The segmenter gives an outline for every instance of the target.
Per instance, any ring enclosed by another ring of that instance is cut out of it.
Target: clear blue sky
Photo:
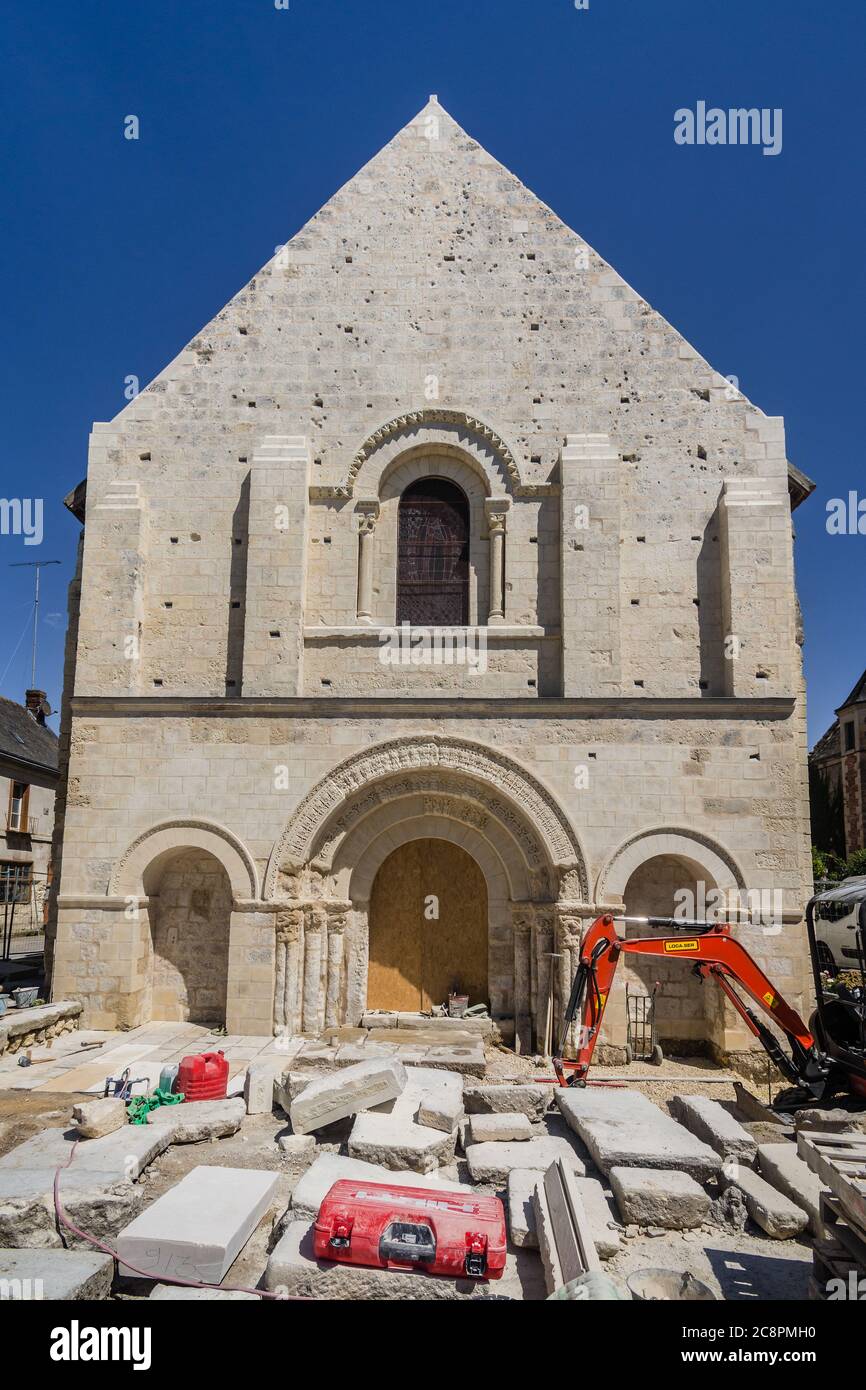
[[[786,416],[789,458],[818,482],[818,493],[797,512],[799,582],[806,624],[811,736],[818,737],[866,664],[866,536],[829,536],[825,528],[826,499],[866,486],[862,447],[864,356],[864,76],[866,9],[861,0],[595,0],[582,12],[569,0],[291,0],[287,12],[263,0],[5,0],[0,26],[4,75],[0,84],[3,308],[0,495],[45,498],[44,540],[40,548],[1,535],[0,693],[20,700],[29,678],[29,637],[14,650],[30,612],[32,571],[8,568],[14,560],[61,559],[45,573],[39,680],[58,704],[67,590],[79,528],[60,500],[85,474],[89,424],[117,414],[128,373],[148,382],[294,232],[436,92],[455,118],[596,248],[724,374],[736,374],[745,393],[767,413]],[[783,153],[767,158],[757,149],[676,146],[673,113],[700,100],[719,106],[783,108]],[[127,114],[140,118],[140,141],[122,138]]]

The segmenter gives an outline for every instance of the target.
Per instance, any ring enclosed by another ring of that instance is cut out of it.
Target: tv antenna
[[[40,596],[40,571],[43,566],[62,564],[60,560],[43,560],[31,562],[13,562],[9,567],[29,567],[35,569],[35,591],[31,675],[31,688],[36,688],[36,669],[38,626],[38,615]]]

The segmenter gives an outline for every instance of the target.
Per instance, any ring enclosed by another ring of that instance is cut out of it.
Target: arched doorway
[[[445,1002],[451,990],[469,995],[470,1004],[488,1003],[488,904],[485,877],[475,860],[459,845],[440,839],[417,839],[398,847],[385,859],[377,872],[370,899],[369,938],[368,1008],[407,1011],[425,1010]]]
[[[152,953],[151,966],[151,1016],[159,1020],[192,1022],[207,1025],[226,1023],[229,940],[233,894],[227,873],[219,861],[202,849],[190,848],[169,855],[161,866],[156,886],[151,889],[150,908]]]
[[[656,985],[655,1014],[658,1035],[665,1049],[673,1053],[699,1052],[710,1039],[713,1011],[720,1006],[721,995],[713,984],[705,985],[694,975],[691,964],[682,960],[666,960],[657,956],[643,959],[635,955],[624,958],[626,979],[630,990],[651,995]],[[702,902],[716,887],[699,864],[681,855],[661,854],[647,860],[636,868],[629,878],[624,891],[625,912],[633,916],[694,917],[696,908],[687,905]],[[628,927],[627,936],[653,936],[653,929],[645,927]]]

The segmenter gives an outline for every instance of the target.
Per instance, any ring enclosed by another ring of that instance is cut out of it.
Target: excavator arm
[[[585,1084],[619,960],[623,954],[693,961],[695,973],[702,979],[713,978],[782,1073],[817,1099],[823,1095],[831,1069],[811,1033],[797,1012],[791,1008],[743,946],[732,936],[730,925],[680,921],[672,918],[619,918],[623,923],[665,928],[677,934],[670,936],[625,938],[617,935],[613,915],[603,915],[592,924],[582,941],[579,961],[553,1064],[561,1086]],[[741,988],[774,1022],[787,1038],[792,1053],[786,1055],[773,1031],[756,1014],[738,992]],[[563,1059],[574,1026],[578,1029],[575,1060]]]

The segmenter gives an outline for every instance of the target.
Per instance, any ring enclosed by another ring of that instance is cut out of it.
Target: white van
[[[814,923],[819,969],[835,974],[843,970],[858,969],[858,957],[856,929],[859,923],[860,908],[866,893],[866,875],[846,879],[833,890],[833,900],[825,902],[817,901],[815,905],[815,919]]]

